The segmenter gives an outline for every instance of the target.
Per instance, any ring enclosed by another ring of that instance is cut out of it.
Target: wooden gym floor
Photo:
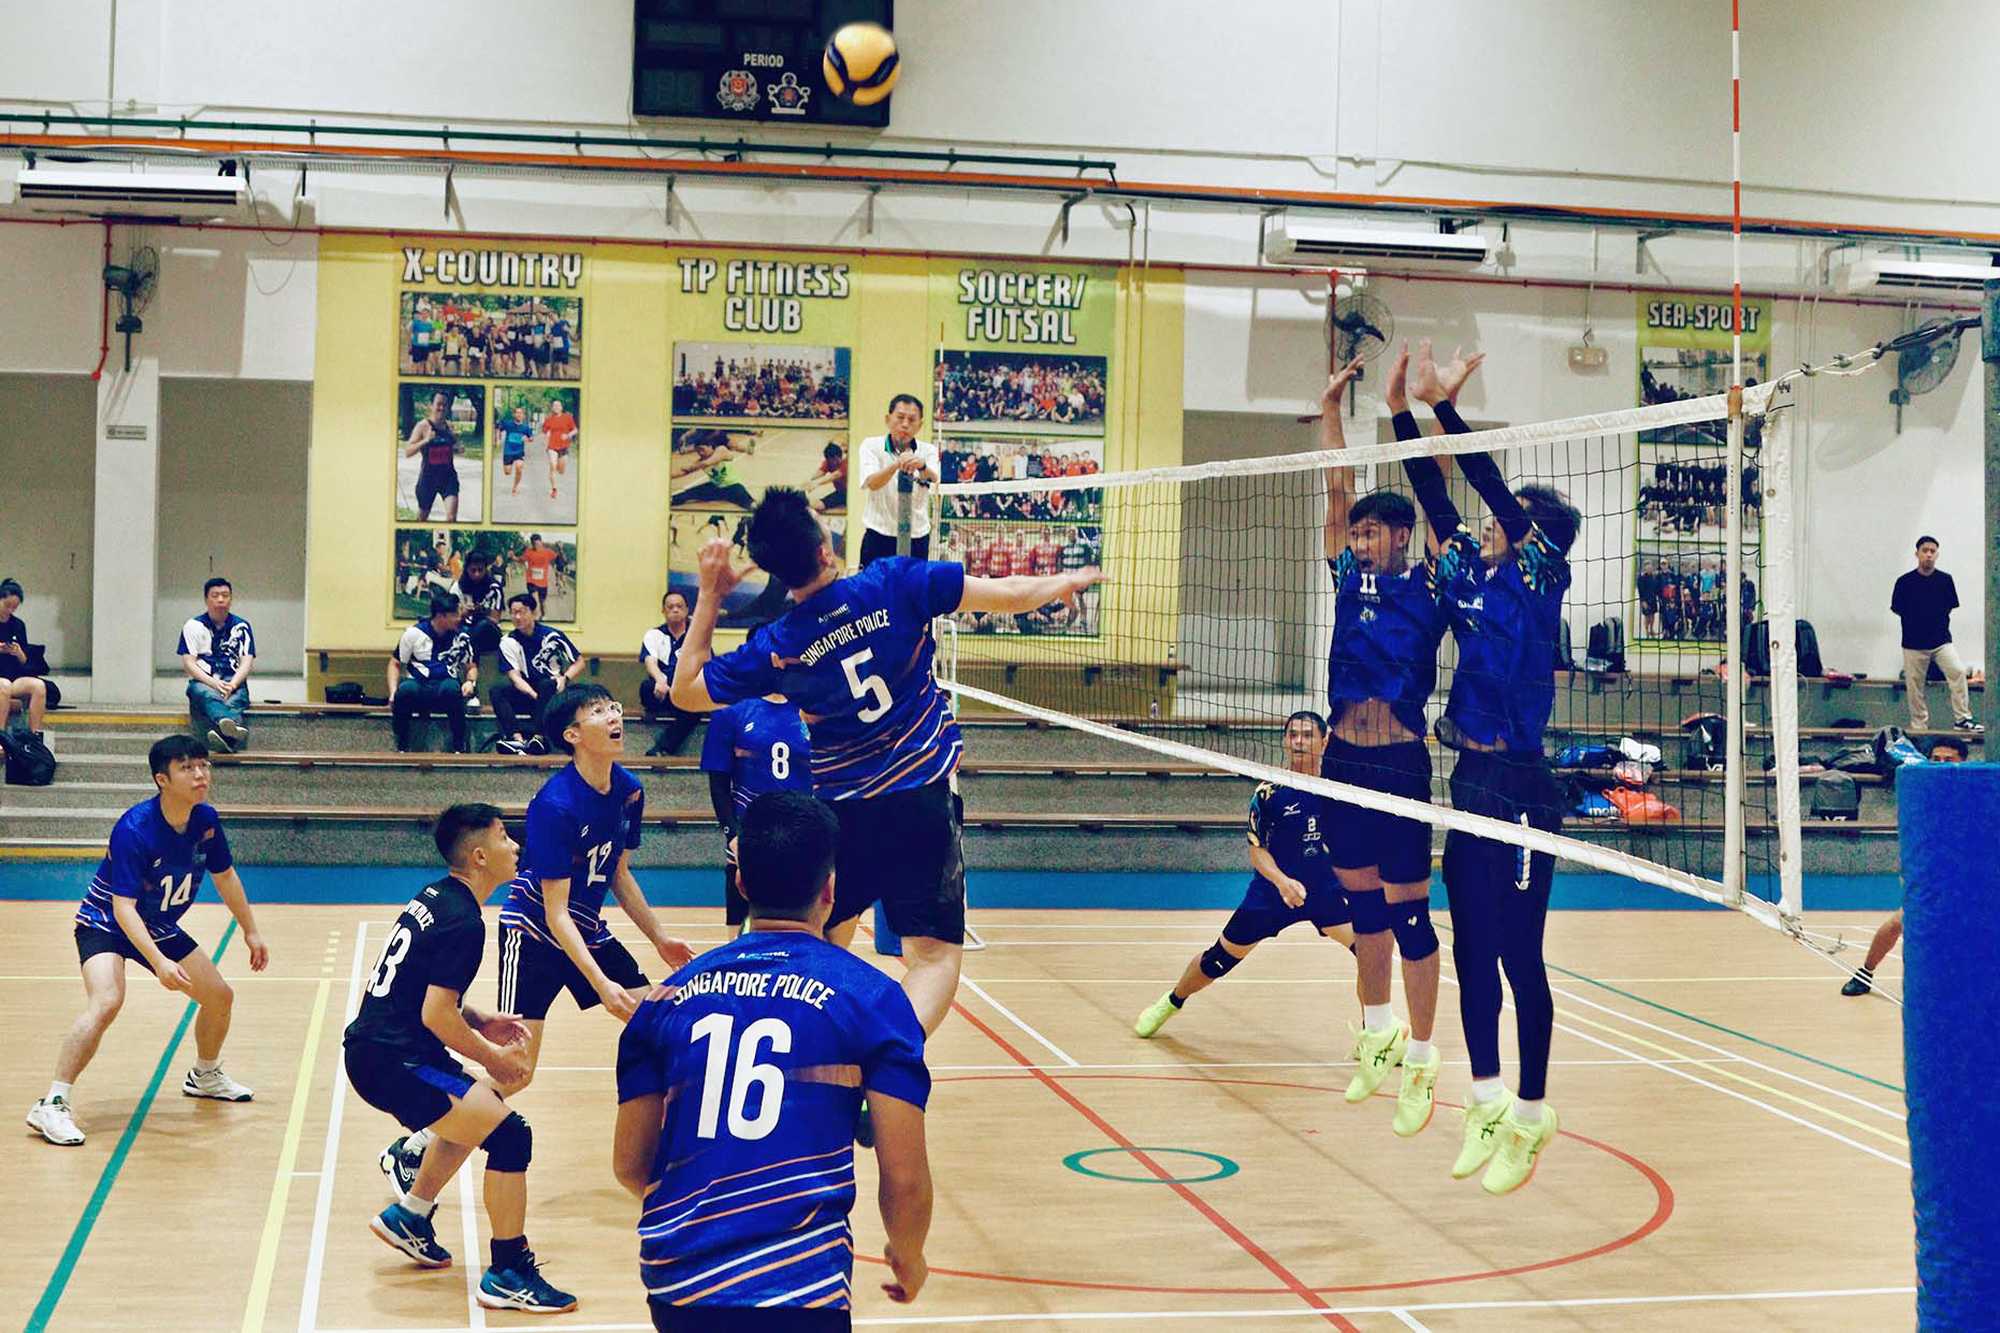
[[[1018,1330],[1159,1327],[1418,1329],[1879,1329],[1912,1325],[1914,1268],[1898,1008],[1884,998],[1843,999],[1828,964],[1747,920],[1717,912],[1565,912],[1550,922],[1558,1011],[1551,1094],[1565,1130],[1528,1188],[1499,1201],[1449,1177],[1468,1078],[1447,965],[1439,1117],[1412,1142],[1392,1135],[1387,1096],[1359,1109],[1343,1105],[1353,964],[1345,952],[1300,930],[1267,945],[1145,1043],[1129,1023],[1213,937],[1222,912],[981,912],[986,951],[970,954],[958,1010],[933,1040],[930,1138],[937,1193],[929,1285],[913,1308],[880,1297],[878,1262],[856,1264],[857,1323]],[[396,1129],[338,1077],[340,1031],[393,908],[260,907],[274,963],[256,978],[233,937],[220,962],[239,990],[226,1068],[259,1091],[247,1107],[184,1100],[177,1085],[192,1052],[185,1002],[131,967],[127,1005],[74,1094],[88,1144],[57,1150],[21,1127],[0,1151],[7,1192],[0,1305],[47,1329],[649,1329],[636,1272],[633,1203],[609,1177],[616,1024],[557,1006],[537,1081],[518,1101],[537,1131],[528,1234],[553,1280],[582,1297],[578,1312],[554,1318],[483,1313],[467,1296],[485,1260],[476,1158],[442,1202],[439,1232],[458,1265],[423,1273],[369,1236],[364,1223],[389,1197],[374,1161]],[[67,904],[0,905],[0,1018],[11,1038],[0,1108],[19,1115],[44,1091],[57,1041],[81,1003]],[[855,1230],[860,1255],[880,1254],[870,1159],[863,1153]],[[216,905],[198,906],[187,924],[212,954],[229,923]],[[710,914],[670,909],[684,934],[715,943],[722,933]],[[1872,917],[1816,919],[1865,941]],[[474,999],[491,1001],[492,949]]]

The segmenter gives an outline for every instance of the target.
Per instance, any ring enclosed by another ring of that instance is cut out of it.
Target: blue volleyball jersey
[[[1268,782],[1257,785],[1250,800],[1247,836],[1250,846],[1268,851],[1282,872],[1312,889],[1335,884],[1330,849],[1322,833],[1322,801],[1317,795]],[[1276,886],[1259,873],[1252,878],[1246,901],[1282,911],[1286,908]]]
[[[541,886],[543,879],[568,878],[567,910],[586,944],[596,948],[612,937],[601,911],[621,854],[640,845],[644,798],[642,786],[626,769],[613,764],[609,792],[597,793],[571,763],[547,781],[529,805],[519,871],[502,906],[501,926],[512,926],[559,948],[548,926]]]
[[[1554,674],[1563,599],[1572,577],[1567,557],[1535,524],[1511,558],[1489,568],[1473,561],[1445,590],[1445,602],[1458,648],[1458,661],[1445,714],[1466,737],[1485,746],[1502,740],[1510,751],[1540,754],[1555,695]]]
[[[1349,548],[1327,562],[1336,587],[1335,621],[1328,657],[1329,721],[1337,724],[1350,703],[1372,698],[1388,701],[1396,718],[1417,736],[1427,733],[1424,710],[1436,684],[1437,654],[1448,620],[1442,591],[1457,580],[1468,561],[1478,561],[1477,543],[1461,531],[1440,551],[1398,574],[1362,570]]]
[[[855,575],[835,580],[778,619],[752,631],[743,646],[710,660],[703,671],[709,694],[720,705],[776,692],[796,703],[811,736],[814,790],[828,801],[874,797],[947,779],[956,769],[962,744],[952,705],[933,679],[932,618],[955,611],[964,593],[963,565],[898,557],[876,561]]]
[[[114,825],[107,852],[90,883],[75,916],[76,924],[123,935],[113,912],[113,897],[133,898],[153,940],[172,937],[200,887],[204,872],[219,874],[233,868],[231,852],[215,809],[204,803],[193,806],[185,830],[175,830],[164,815],[157,797],[129,808]]]
[[[680,1305],[851,1308],[852,1238],[848,1217],[855,1201],[852,1132],[863,1092],[926,1106],[930,1088],[922,1030],[902,989],[876,968],[815,936],[793,931],[752,932],[706,953],[659,986],[631,1018],[620,1041],[617,1074],[620,1103],[648,1094],[665,1097],[664,1116],[639,1225],[642,1282],[653,1301]]]
[[[738,823],[754,798],[771,792],[812,789],[810,736],[796,706],[761,698],[743,699],[711,715],[699,762],[702,770],[731,776],[733,810]]]

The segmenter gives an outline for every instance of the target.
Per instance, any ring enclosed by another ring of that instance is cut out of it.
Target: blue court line
[[[975,909],[1230,910],[1239,904],[1249,879],[1248,872],[1185,872],[989,870],[969,872],[969,894]],[[322,905],[400,905],[437,876],[436,866],[259,866],[243,868],[248,889],[255,903]],[[1670,890],[1605,874],[1556,874],[1551,903],[1555,910],[1727,910]],[[77,901],[83,894],[93,862],[0,862],[0,901]],[[1808,911],[1889,910],[1901,905],[1901,882],[1896,875],[1806,876],[1803,903]],[[635,872],[649,902],[658,907],[701,908],[721,906],[720,866],[712,868],[640,868]],[[1441,878],[1433,881],[1432,907],[1446,908]],[[213,900],[213,888],[203,887],[204,900]]]
[[[69,1282],[91,1232],[103,1208],[199,1006],[191,999],[160,1057],[154,1073],[103,1170],[97,1184],[40,1299],[26,1323],[25,1333],[41,1333],[45,1330]],[[218,964],[236,932],[237,924],[232,918],[210,961]]]

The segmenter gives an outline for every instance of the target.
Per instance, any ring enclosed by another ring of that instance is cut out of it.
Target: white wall
[[[51,666],[57,671],[88,670],[90,657],[96,394],[88,376],[0,374],[0,463],[0,577],[15,577],[27,592],[20,614],[34,642],[46,645]]]
[[[296,382],[162,378],[161,401],[158,597],[153,636],[155,669],[175,673],[183,669],[174,651],[180,625],[202,609],[202,584],[212,576],[228,577],[234,586],[236,612],[250,621],[258,637],[258,675],[297,675],[303,673],[307,441],[310,433],[310,386]]]

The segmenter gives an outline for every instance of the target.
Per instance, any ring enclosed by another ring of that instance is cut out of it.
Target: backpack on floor
[[[1838,821],[1858,821],[1860,808],[1860,791],[1854,777],[1846,772],[1829,771],[1819,774],[1814,783],[1809,816],[1816,819]]]
[[[5,781],[11,785],[46,786],[53,782],[56,760],[46,744],[31,732],[24,730],[0,732],[0,745],[5,751]]]
[[[1892,781],[1901,767],[1924,762],[1924,754],[1900,727],[1892,725],[1880,728],[1875,734],[1871,747],[1876,763],[1876,772]]]

